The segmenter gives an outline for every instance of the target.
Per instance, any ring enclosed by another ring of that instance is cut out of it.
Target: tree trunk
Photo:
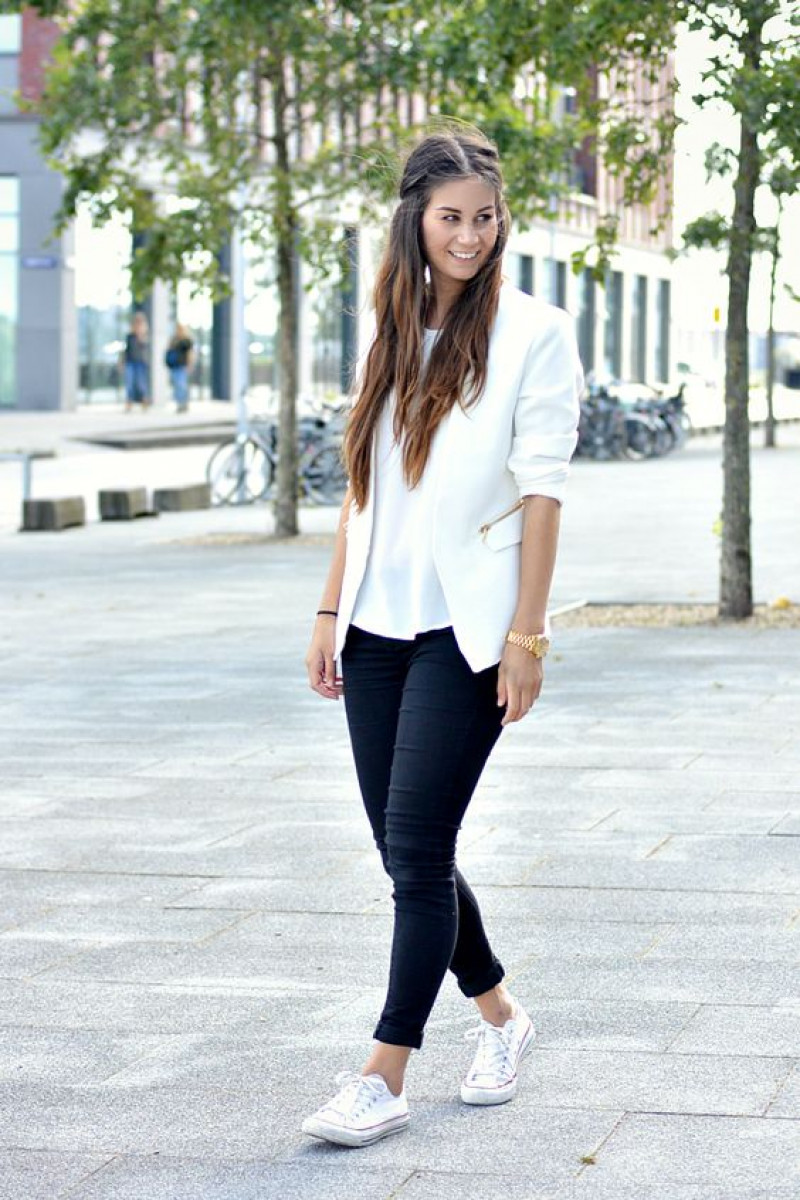
[[[766,390],[767,412],[765,428],[765,448],[775,448],[776,443],[775,432],[774,401],[775,359],[775,344],[774,311],[778,261],[780,252],[779,243],[779,230],[780,210],[775,227],[771,263],[769,310],[769,321],[767,339],[767,369]]]
[[[729,281],[728,312],[725,345],[725,414],[723,468],[722,542],[721,548],[719,614],[722,618],[743,619],[752,614],[752,581],[750,499],[748,305],[754,230],[754,200],[760,167],[756,117],[745,105],[742,112],[734,211],[730,237],[727,270]],[[744,43],[745,67],[755,73],[759,65],[763,19],[752,17]]]
[[[296,322],[297,301],[294,265],[297,220],[292,201],[288,139],[286,124],[287,102],[283,72],[279,72],[273,91],[274,96],[276,168],[275,183],[277,196],[276,235],[277,277],[279,300],[279,338],[280,392],[275,510],[275,534],[280,537],[296,536],[298,532],[297,505],[297,451],[296,447],[297,353]]]

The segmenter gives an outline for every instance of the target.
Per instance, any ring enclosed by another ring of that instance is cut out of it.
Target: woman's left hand
[[[506,711],[501,723],[502,726],[518,721],[527,714],[540,694],[543,681],[543,660],[535,657],[522,647],[506,643],[499,666],[497,692],[498,706],[505,706]]]

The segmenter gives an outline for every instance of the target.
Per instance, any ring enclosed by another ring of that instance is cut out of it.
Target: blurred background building
[[[62,409],[122,400],[118,360],[131,312],[129,277],[130,234],[122,222],[95,229],[84,214],[60,237],[51,233],[62,190],[60,176],[45,165],[37,148],[37,117],[18,109],[13,93],[34,100],[41,86],[42,72],[58,32],[55,26],[29,14],[0,16],[0,408]],[[664,383],[673,377],[671,222],[654,229],[672,184],[673,160],[664,161],[662,192],[650,207],[623,206],[615,183],[588,146],[574,158],[571,199],[558,205],[553,218],[514,230],[507,253],[506,274],[517,286],[563,307],[575,315],[584,366],[594,376]],[[309,401],[338,397],[346,387],[349,370],[369,326],[369,296],[382,233],[342,217],[349,253],[341,274],[301,291],[300,333],[301,397]],[[193,384],[195,398],[230,400],[232,305],[190,295],[188,287],[157,287],[145,305],[153,331],[153,399],[167,399],[167,382],[162,351],[176,318],[192,327],[197,350]],[[251,257],[245,272],[245,313],[250,393],[255,408],[268,406],[277,384],[276,349],[277,301],[270,266]],[[592,241],[598,218],[610,213],[618,215],[621,245],[604,287],[587,271],[574,275],[570,255]],[[390,103],[407,105],[410,120],[425,119],[422,97],[390,96]],[[666,62],[663,79],[654,84],[641,79],[642,99],[672,76],[672,62]],[[566,91],[559,100],[567,112],[574,99]],[[305,265],[297,264],[305,283]]]

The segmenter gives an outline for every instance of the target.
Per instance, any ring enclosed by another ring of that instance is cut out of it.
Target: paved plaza
[[[306,685],[302,660],[330,553],[333,512],[303,510],[303,536],[292,543],[272,540],[268,508],[164,515],[160,519],[24,536],[0,522],[0,1200],[778,1200],[798,1200],[800,1176],[800,629],[556,629],[544,694],[531,717],[504,732],[463,824],[459,862],[482,902],[495,948],[539,1031],[515,1102],[492,1110],[465,1108],[457,1097],[476,1013],[448,978],[407,1081],[413,1120],[405,1133],[358,1152],[306,1140],[298,1125],[330,1093],[336,1072],[361,1066],[384,991],[391,924],[390,891],[362,813],[340,705],[319,699]],[[676,457],[648,463],[575,463],[553,602],[715,599],[720,442],[708,437]],[[752,455],[756,598],[800,597],[800,431],[781,429],[782,449]],[[98,473],[167,471],[168,458],[92,452]],[[14,508],[12,468],[2,468],[0,511]]]

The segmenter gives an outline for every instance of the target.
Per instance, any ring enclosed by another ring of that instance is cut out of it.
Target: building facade
[[[0,407],[68,409],[79,403],[121,400],[117,361],[131,308],[125,259],[130,240],[125,229],[116,232],[124,247],[116,256],[78,227],[77,257],[74,231],[53,239],[51,227],[63,193],[60,177],[43,163],[37,144],[37,118],[17,108],[14,91],[31,100],[38,96],[44,67],[58,32],[54,24],[29,14],[0,17]],[[505,263],[507,277],[524,290],[562,306],[575,317],[582,359],[588,376],[664,383],[672,377],[670,225],[656,218],[667,209],[672,177],[671,157],[664,162],[662,191],[650,207],[622,205],[619,186],[588,145],[575,158],[570,199],[561,202],[553,218],[513,231]],[[354,212],[340,213],[349,251],[341,275],[315,286],[300,263],[299,362],[301,395],[305,400],[335,399],[346,389],[350,368],[371,332],[370,296],[383,229],[360,224]],[[157,286],[146,305],[152,331],[151,394],[157,403],[168,395],[162,352],[176,317],[192,326],[196,340],[195,395],[232,399],[231,332],[234,316],[230,301],[214,305]],[[254,260],[246,276],[245,333],[250,390],[257,407],[268,407],[277,390],[277,304],[267,272]],[[619,245],[612,269],[602,284],[588,271],[573,273],[572,256],[592,241],[599,221],[611,214],[618,219]],[[386,111],[403,114],[410,123],[423,122],[427,114],[422,96],[401,95],[387,84],[361,114],[360,126],[379,125]],[[647,89],[666,91],[673,67],[667,62],[660,82],[640,81],[643,115],[652,99]]]
[[[77,325],[74,295],[74,250],[71,230],[59,237],[53,234],[53,219],[60,206],[63,185],[60,176],[44,163],[38,145],[38,119],[19,109],[15,95],[35,101],[41,87],[42,71],[58,33],[55,25],[26,11],[21,15],[0,15],[0,408],[35,409],[70,409],[77,401]]]

